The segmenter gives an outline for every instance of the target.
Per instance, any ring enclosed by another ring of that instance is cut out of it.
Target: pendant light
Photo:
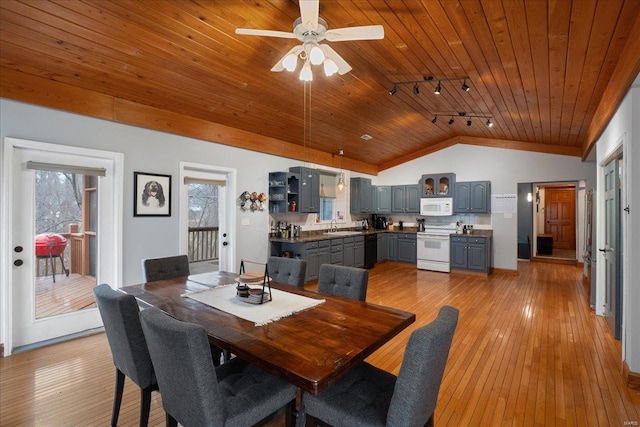
[[[344,153],[343,149],[339,149],[340,163],[340,172],[338,180],[337,187],[339,191],[343,191],[346,185],[344,181],[344,175],[342,171],[342,157]]]

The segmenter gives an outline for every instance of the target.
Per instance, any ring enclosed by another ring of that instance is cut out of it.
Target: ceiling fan
[[[351,67],[334,49],[327,44],[319,43],[324,40],[331,42],[361,40],[375,40],[384,38],[384,28],[380,25],[350,27],[335,29],[329,29],[325,20],[319,17],[319,0],[299,0],[300,12],[301,16],[294,21],[292,32],[287,32],[271,30],[240,28],[235,29],[236,34],[243,35],[261,36],[296,39],[303,41],[302,45],[296,46],[289,51],[272,67],[270,71],[279,72],[286,70],[292,72],[296,69],[298,57],[304,61],[300,74],[300,79],[304,81],[312,81],[311,65],[318,65],[323,64],[325,73],[328,77],[337,72],[342,75],[350,71]]]

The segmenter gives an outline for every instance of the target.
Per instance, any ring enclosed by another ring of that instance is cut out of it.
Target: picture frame
[[[143,216],[152,217],[165,216],[171,216],[171,175],[166,175],[142,172],[134,172],[134,217]]]

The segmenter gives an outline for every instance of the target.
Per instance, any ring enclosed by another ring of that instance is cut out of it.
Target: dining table
[[[398,309],[317,292],[299,287],[270,281],[271,289],[324,301],[317,305],[265,324],[260,325],[185,296],[222,286],[235,285],[239,274],[219,271],[200,275],[186,276],[122,287],[119,291],[135,296],[141,308],[156,307],[176,319],[203,326],[211,343],[289,382],[304,391],[314,394],[320,393],[415,321],[415,314]]]

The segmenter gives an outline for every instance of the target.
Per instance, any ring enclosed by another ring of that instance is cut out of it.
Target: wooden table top
[[[124,287],[119,290],[135,296],[142,307],[153,306],[180,320],[201,325],[205,328],[212,343],[284,379],[310,393],[318,394],[416,320],[415,315],[405,311],[364,302],[304,290],[297,287],[272,282],[273,288],[314,298],[326,299],[325,303],[263,326],[255,326],[254,323],[224,312],[189,298],[180,297],[185,293],[200,291],[211,287],[191,281],[184,277]],[[224,272],[217,272],[208,276],[222,284],[233,284],[237,274]]]

